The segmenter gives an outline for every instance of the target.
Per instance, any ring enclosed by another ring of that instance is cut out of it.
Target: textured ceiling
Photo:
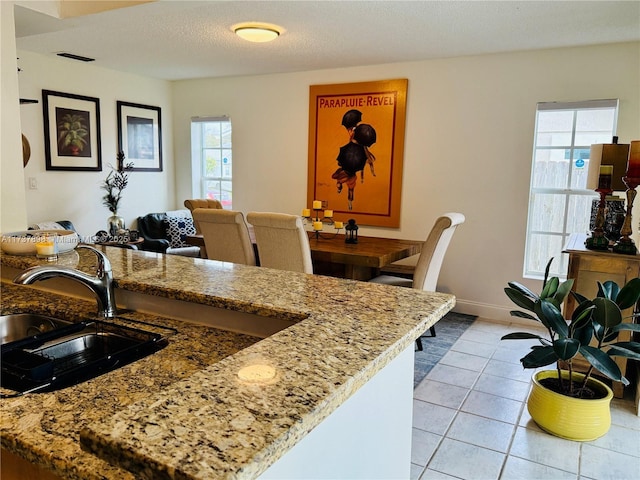
[[[633,41],[640,40],[640,1],[288,1],[213,1],[162,0],[81,17],[57,19],[24,7],[16,6],[16,32],[18,49],[50,55],[63,51],[97,59],[93,64],[107,68],[168,80],[209,77],[264,74],[400,62],[479,54]],[[284,32],[275,42],[253,45],[232,34],[231,25],[247,21],[272,23],[284,27]]]

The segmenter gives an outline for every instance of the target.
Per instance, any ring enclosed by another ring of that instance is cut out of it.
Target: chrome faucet
[[[78,245],[78,248],[85,248],[95,253],[98,258],[98,263],[95,276],[88,275],[78,270],[69,267],[56,265],[38,266],[29,268],[15,277],[14,283],[28,285],[38,281],[58,277],[65,277],[79,282],[91,290],[97,296],[98,310],[98,314],[106,318],[111,318],[116,316],[117,311],[113,283],[113,277],[111,265],[106,255],[93,247],[86,245]]]

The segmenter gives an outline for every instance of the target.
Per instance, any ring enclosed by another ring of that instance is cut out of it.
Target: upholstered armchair
[[[160,253],[181,255],[185,256],[196,257],[200,256],[200,248],[196,246],[191,246],[185,242],[186,235],[195,234],[195,227],[190,212],[186,210],[179,210],[159,213],[151,213],[142,217],[138,217],[137,226],[140,235],[144,240],[141,249]]]

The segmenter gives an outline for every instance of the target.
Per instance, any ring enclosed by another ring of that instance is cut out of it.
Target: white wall
[[[18,101],[18,82],[17,65],[15,52],[16,48],[13,5],[7,2],[0,2],[1,40],[1,84],[0,82],[2,116],[0,134],[1,153],[0,172],[0,186],[1,190],[0,205],[0,231],[4,232],[21,230],[26,214],[25,193],[22,178],[22,147],[20,131],[20,107]]]
[[[30,141],[32,153],[31,158],[20,181],[26,187],[27,218],[21,229],[32,223],[50,220],[71,220],[82,235],[93,235],[99,230],[107,228],[106,220],[111,214],[102,203],[104,192],[100,187],[109,170],[109,165],[115,166],[118,146],[116,100],[124,101],[160,107],[163,137],[163,172],[131,172],[129,185],[124,192],[119,215],[124,216],[128,228],[137,217],[150,212],[163,211],[176,208],[173,154],[171,88],[169,82],[119,72],[71,60],[19,51],[19,65],[22,71],[19,75],[20,97],[38,99],[40,103],[21,106],[22,131]],[[47,171],[45,167],[44,134],[42,103],[42,89],[95,97],[100,100],[102,172]],[[37,184],[37,190],[29,189],[29,178],[34,178]]]
[[[536,102],[548,101],[574,101],[608,98],[620,98],[618,133],[621,144],[640,137],[640,42],[601,46],[479,56],[277,75],[180,81],[173,84],[174,134],[178,199],[191,197],[189,129],[190,116],[229,114],[233,127],[234,177],[234,209],[299,213],[306,202],[309,85],[403,78],[409,79],[401,220],[400,229],[362,228],[359,233],[413,239],[424,239],[436,216],[446,211],[463,211],[468,221],[457,230],[441,272],[438,290],[454,293],[458,298],[458,311],[506,319],[511,306],[502,291],[507,281],[518,280],[538,290],[539,282],[522,280],[522,273]]]

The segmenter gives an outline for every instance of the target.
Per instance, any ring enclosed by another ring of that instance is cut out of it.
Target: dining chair
[[[421,249],[414,273],[412,278],[404,278],[391,275],[381,275],[373,278],[369,282],[412,288],[426,291],[435,292],[440,271],[444,258],[452,237],[457,227],[465,221],[465,217],[462,213],[445,213],[437,219]],[[423,335],[416,340],[417,350],[423,351],[421,339],[424,336],[436,337],[435,326],[429,328],[430,335]]]
[[[304,273],[313,273],[313,268],[308,236],[305,230],[300,216],[280,213],[260,212],[249,212],[246,219],[253,227],[261,266],[271,268]]]
[[[195,208],[192,213],[195,222],[199,227],[202,233],[205,245],[207,259],[256,266],[256,259],[252,243],[250,239],[247,225],[241,212],[221,209]]]
[[[212,199],[184,199],[184,205],[189,211],[193,213],[196,208],[201,208],[222,209],[223,207],[220,201]],[[200,234],[202,233],[199,229],[198,225],[196,223],[196,234]]]

